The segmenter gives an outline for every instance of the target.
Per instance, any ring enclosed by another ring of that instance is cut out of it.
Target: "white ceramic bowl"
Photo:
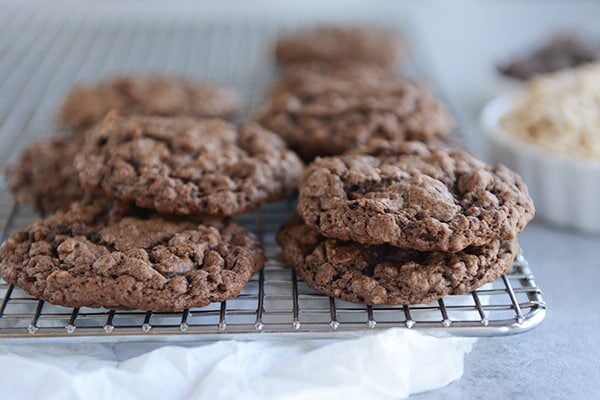
[[[583,160],[568,156],[552,153],[540,147],[517,138],[504,130],[500,124],[500,118],[507,113],[521,93],[517,91],[497,98],[486,104],[481,115],[481,127],[487,138],[490,154],[494,161],[506,165],[519,173],[527,184],[536,208],[536,215],[556,225],[573,228],[592,233],[600,233],[600,161]]]

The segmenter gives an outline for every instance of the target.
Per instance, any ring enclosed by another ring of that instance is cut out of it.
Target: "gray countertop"
[[[467,398],[504,399],[589,399],[598,398],[600,391],[600,315],[598,311],[600,296],[597,285],[600,280],[600,240],[596,237],[575,234],[548,226],[540,222],[535,222],[529,226],[521,238],[521,244],[531,264],[548,305],[547,317],[540,327],[529,333],[512,337],[480,339],[466,359],[463,379],[435,392],[423,394],[416,397],[426,399],[463,399]]]

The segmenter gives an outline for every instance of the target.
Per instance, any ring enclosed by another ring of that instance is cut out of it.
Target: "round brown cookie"
[[[29,227],[10,236],[0,248],[0,274],[8,282],[20,287],[31,295],[54,304],[72,307],[128,308],[161,311],[179,311],[187,308],[204,306],[212,302],[219,302],[238,295],[253,274],[261,268],[264,262],[264,254],[258,239],[234,222],[211,219],[200,222],[178,219],[170,219],[138,210],[111,215],[103,205],[74,203],[71,210],[37,221]]]
[[[296,218],[283,227],[278,234],[277,239],[282,249],[283,258],[310,287],[326,295],[353,302],[371,304],[417,304],[430,302],[446,295],[464,294],[494,280],[510,270],[519,248],[516,239],[504,241],[494,240],[481,247],[469,247],[457,253],[437,252],[423,252],[399,249],[388,245],[365,245],[325,238]]]
[[[450,147],[439,147],[418,142],[388,142],[387,147],[380,141],[361,149],[366,155],[354,154],[318,159],[307,167],[300,183],[298,210],[305,222],[325,236],[367,244],[388,244],[405,249],[458,252],[469,246],[481,246],[495,239],[506,240],[514,238],[534,216],[534,206],[526,186],[516,173],[501,165],[492,166],[478,160],[463,150]]]
[[[82,138],[60,136],[37,142],[23,150],[18,161],[7,169],[7,180],[9,188],[17,202],[29,204],[42,213],[52,212],[61,209],[68,208],[71,202],[84,198],[84,192],[79,183],[78,174],[74,166],[74,160],[76,155],[82,147]]]
[[[116,110],[122,115],[150,115],[204,117],[216,117],[229,118],[240,110],[240,100],[237,94],[232,90],[205,83],[190,82],[178,77],[162,75],[132,75],[106,79],[93,86],[80,86],[73,89],[64,102],[59,112],[59,118],[66,126],[79,131],[86,130],[100,121],[110,110]]]
[[[401,47],[399,40],[388,31],[373,27],[327,26],[310,28],[288,33],[282,36],[275,45],[275,57],[279,63],[288,65],[296,63],[315,62],[334,64],[338,65],[346,62],[357,61],[388,67],[394,63],[399,55]]]
[[[82,185],[87,189],[104,193],[107,197],[135,204],[140,207],[155,209],[160,212],[184,215],[203,214],[234,215],[254,209],[264,203],[285,198],[295,191],[303,164],[278,136],[253,123],[248,124],[238,129],[232,124],[216,119],[197,120],[183,117],[174,118],[154,117],[120,117],[110,114],[106,119],[88,132],[83,149],[76,159],[76,164]]]
[[[357,80],[352,77],[337,76],[330,79],[313,80],[316,84],[304,85],[301,89],[285,90],[275,90],[269,102],[260,109],[256,117],[257,121],[284,138],[292,149],[296,150],[305,160],[310,160],[317,156],[340,154],[373,138],[381,138],[391,140],[420,140],[425,141],[448,135],[454,128],[453,119],[442,104],[423,86],[410,80],[387,77]]]
[[[309,96],[315,93],[326,91],[344,90],[347,85],[351,83],[365,86],[370,85],[377,85],[390,79],[395,76],[386,69],[376,65],[357,62],[349,62],[342,65],[336,65],[316,63],[309,63],[295,64],[288,67],[284,70],[281,77],[272,88],[271,95],[274,96],[281,92],[291,92],[299,96]]]

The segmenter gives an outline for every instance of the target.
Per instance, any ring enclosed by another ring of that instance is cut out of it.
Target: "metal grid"
[[[445,334],[480,336],[513,334],[535,328],[545,317],[545,305],[525,259],[519,256],[512,273],[468,295],[447,297],[431,304],[412,306],[365,306],[333,299],[316,293],[297,278],[293,271],[282,264],[274,235],[281,222],[290,215],[294,205],[291,201],[268,205],[256,213],[240,217],[241,223],[261,236],[268,256],[266,267],[253,278],[238,298],[179,313],[165,313],[81,308],[73,309],[47,304],[0,280],[0,338],[14,342],[69,339],[96,341],[155,340],[210,340],[233,337],[238,339],[314,337],[325,338],[341,338],[383,328],[403,327]],[[57,128],[52,122],[58,103],[75,82],[93,81],[115,72],[158,70],[177,73],[193,79],[205,79],[229,84],[240,91],[250,111],[261,100],[264,86],[273,78],[275,71],[266,53],[267,41],[272,39],[280,27],[267,24],[204,22],[188,19],[125,16],[107,18],[73,9],[68,17],[46,12],[7,12],[0,16],[0,166],[15,157],[21,148],[37,138],[51,133]],[[0,240],[16,229],[26,226],[36,217],[32,210],[14,204],[0,179]],[[414,63],[411,67],[425,72]]]

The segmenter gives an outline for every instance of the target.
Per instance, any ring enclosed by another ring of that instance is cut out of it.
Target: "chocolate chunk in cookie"
[[[96,307],[137,309],[161,311],[179,311],[187,308],[204,306],[212,302],[219,302],[238,295],[254,273],[262,267],[265,258],[260,244],[256,237],[234,222],[208,219],[201,222],[173,219],[133,210],[117,215],[109,213],[104,205],[75,203],[67,213],[62,212],[36,222],[26,229],[12,234],[0,248],[0,275],[8,282],[20,287],[31,295],[54,304],[72,307]]]
[[[86,188],[118,200],[135,204],[140,207],[154,209],[160,212],[184,215],[199,214],[233,215],[252,210],[264,203],[285,198],[295,191],[303,166],[299,159],[278,136],[253,123],[238,128],[227,122],[215,119],[198,120],[182,117],[176,118],[154,117],[120,117],[110,114],[104,121],[88,132],[83,149],[75,161],[82,184]]]
[[[179,77],[160,75],[133,75],[106,79],[95,85],[77,87],[70,92],[59,112],[59,118],[67,126],[78,131],[86,130],[103,119],[109,111],[116,110],[122,115],[150,115],[173,116],[208,117],[229,118],[240,110],[240,100],[237,94],[232,90],[205,83],[189,82]]]
[[[285,65],[297,63],[316,62],[338,65],[348,62],[358,61],[388,67],[394,63],[399,55],[401,48],[400,41],[391,32],[375,27],[329,26],[310,28],[289,33],[282,36],[277,42],[275,48],[275,56],[278,62]]]
[[[380,76],[372,74],[370,79],[356,79],[356,77],[340,75],[324,79],[313,78],[312,83],[298,86],[287,90],[285,84],[273,92],[271,100],[260,109],[256,119],[267,128],[283,137],[290,146],[306,160],[310,160],[317,156],[340,154],[374,138],[381,138],[391,140],[418,140],[425,141],[446,136],[454,129],[453,120],[445,108],[425,87],[410,80]]]
[[[468,247],[457,253],[437,252],[424,252],[405,250],[386,245],[365,245],[325,238],[301,222],[299,218],[291,221],[280,230],[277,237],[285,262],[293,268],[309,287],[330,296],[353,302],[371,304],[417,304],[430,302],[446,295],[464,294],[494,280],[510,270],[519,248],[516,239],[504,241],[493,240],[480,247]]]
[[[424,251],[460,251],[470,246],[482,246],[495,239],[506,240],[514,238],[534,216],[534,206],[525,184],[516,173],[501,165],[488,165],[460,149],[448,147],[444,148],[417,142],[389,142],[387,146],[378,141],[374,146],[360,149],[365,153],[318,159],[307,167],[301,180],[298,210],[305,222],[327,237],[367,244],[389,244],[400,248]]]
[[[76,155],[82,147],[82,137],[72,137],[60,136],[35,143],[23,151],[18,162],[7,169],[7,179],[8,185],[17,202],[29,204],[42,213],[68,208],[71,202],[82,199],[85,194],[79,183],[78,174],[74,166],[74,160]]]

